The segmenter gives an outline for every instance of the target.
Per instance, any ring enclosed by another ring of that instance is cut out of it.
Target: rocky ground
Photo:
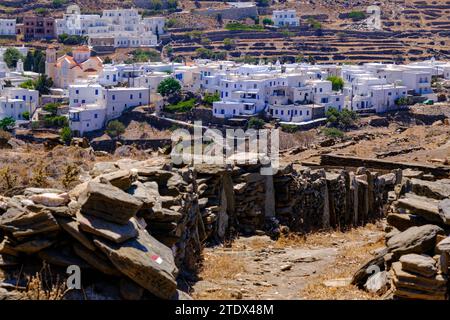
[[[266,236],[241,237],[232,243],[230,247],[209,248],[205,249],[203,268],[199,275],[202,280],[196,283],[192,288],[193,297],[197,299],[375,299],[379,297],[363,292],[350,284],[351,277],[363,261],[371,257],[373,251],[382,246],[383,242],[383,233],[378,225],[371,224],[365,227],[357,228],[345,233],[337,232],[317,233],[302,237],[292,235],[275,241]]]

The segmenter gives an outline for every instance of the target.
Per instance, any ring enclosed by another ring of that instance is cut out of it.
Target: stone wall
[[[82,282],[86,292],[104,282],[118,290],[116,298],[131,299],[152,298],[177,299],[186,298],[182,284],[195,278],[205,243],[216,244],[240,234],[268,234],[276,238],[282,228],[302,233],[331,228],[345,228],[366,223],[382,216],[388,192],[393,189],[398,180],[395,173],[380,176],[360,167],[357,172],[316,170],[292,165],[282,166],[275,176],[261,174],[262,167],[259,163],[226,166],[204,165],[177,168],[160,158],[141,161],[122,159],[116,162],[101,162],[96,164],[85,181],[67,193],[62,190],[31,188],[25,190],[24,194],[12,197],[0,197],[0,266],[13,278],[22,265],[32,272],[41,270],[43,260],[64,274],[66,266],[76,264],[83,270],[97,275]],[[78,290],[72,290],[63,297],[67,299],[83,299]],[[109,295],[114,295],[115,290],[109,290]]]

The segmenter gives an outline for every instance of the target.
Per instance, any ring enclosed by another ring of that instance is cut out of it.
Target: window
[[[78,95],[79,94],[79,90],[77,90],[74,92]]]
[[[112,95],[112,100],[115,100],[115,95]]]
[[[95,90],[95,95],[98,95],[99,93],[98,89]]]
[[[133,100],[133,94],[130,94],[130,100]]]
[[[142,93],[139,93],[139,99],[142,99]]]
[[[98,118],[98,114],[94,114],[94,118],[97,119]]]

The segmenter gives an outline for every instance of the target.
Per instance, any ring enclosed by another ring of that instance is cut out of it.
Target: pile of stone
[[[23,265],[41,267],[43,261],[56,268],[66,268],[73,265],[81,267],[82,275],[96,273],[98,277],[109,277],[109,283],[117,284],[118,297],[124,299],[157,298],[172,299],[186,297],[176,288],[180,270],[184,272],[194,270],[200,258],[201,243],[198,237],[198,225],[201,218],[198,206],[195,174],[190,169],[176,169],[149,166],[145,162],[123,161],[118,163],[101,163],[96,165],[90,178],[67,193],[58,190],[32,188],[26,189],[23,195],[0,199],[0,267],[11,274]]]
[[[431,181],[432,177],[421,172],[410,170],[404,170],[402,183],[396,186],[394,193],[389,196],[393,200],[387,220],[386,248],[359,270],[354,276],[353,283],[361,286],[373,276],[369,271],[376,267],[380,270],[385,270],[389,272],[392,286],[391,296],[395,298],[409,299],[443,300],[448,298],[448,276],[449,272],[450,230],[450,180],[446,179]],[[380,283],[380,287],[387,284],[387,280],[385,283]]]

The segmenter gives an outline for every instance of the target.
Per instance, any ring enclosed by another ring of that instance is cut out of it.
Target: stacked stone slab
[[[290,226],[292,230],[306,232],[328,227],[345,229],[351,226],[364,224],[382,216],[384,206],[387,202],[388,191],[394,189],[395,181],[391,184],[382,177],[361,168],[356,173],[343,170],[336,171],[312,170],[302,167],[296,170],[291,166],[285,166],[274,178],[274,184],[276,204],[276,214],[281,223]]]
[[[386,237],[386,250],[383,254],[383,261],[381,265],[377,260],[377,266],[390,272],[393,287],[392,296],[401,299],[414,299],[443,300],[448,298],[448,285],[450,241],[450,199],[450,180],[446,179],[436,180],[418,171],[404,170],[402,182],[395,187],[394,200],[391,207],[391,212],[387,217],[388,227]],[[355,276],[354,283],[361,285],[365,278]],[[374,260],[363,268],[374,266]],[[422,179],[426,176],[427,180]]]

